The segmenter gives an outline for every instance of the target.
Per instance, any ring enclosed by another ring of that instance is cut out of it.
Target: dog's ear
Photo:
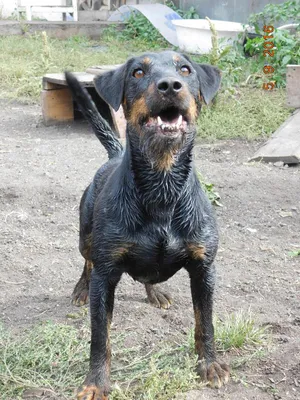
[[[221,80],[221,72],[218,68],[211,65],[205,64],[199,64],[191,60],[185,53],[181,55],[186,58],[192,65],[196,72],[198,77],[199,85],[200,92],[206,104],[208,104],[214,97],[219,88]]]
[[[200,92],[206,104],[207,104],[213,99],[219,88],[221,80],[221,71],[216,67],[206,64],[198,64],[194,62],[191,62],[193,67],[197,73],[198,76]]]
[[[116,111],[118,110],[122,102],[124,93],[124,87],[127,67],[127,63],[114,70],[105,73],[94,78],[94,84],[97,91],[104,101],[110,105]]]

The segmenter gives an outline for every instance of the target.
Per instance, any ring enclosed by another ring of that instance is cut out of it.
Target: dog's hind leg
[[[88,303],[89,295],[89,289],[90,277],[93,266],[93,262],[89,260],[85,260],[85,263],[83,271],[81,276],[79,280],[74,289],[72,296],[72,304],[76,305],[77,306],[82,306]]]
[[[169,309],[172,303],[172,299],[170,295],[167,293],[162,291],[155,285],[149,284],[145,284],[145,287],[149,303],[158,308]]]
[[[92,207],[89,201],[91,197],[90,191],[90,185],[85,191],[82,197],[80,205],[80,226],[79,249],[81,254],[85,260],[85,262],[82,274],[79,280],[76,285],[72,294],[72,304],[78,306],[82,306],[88,303],[89,297],[89,287],[91,272],[93,268],[93,264],[91,260],[92,230],[91,222],[92,218]]]

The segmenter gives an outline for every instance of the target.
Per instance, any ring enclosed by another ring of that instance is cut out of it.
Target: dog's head
[[[153,151],[161,153],[165,150],[177,151],[183,145],[187,138],[195,133],[194,125],[200,109],[202,100],[207,104],[215,96],[220,84],[220,71],[213,66],[195,63],[186,56],[172,51],[167,51],[159,53],[147,53],[141,56],[129,59],[126,63],[117,69],[95,78],[95,87],[102,98],[117,111],[121,103],[127,120],[129,135],[137,135],[150,156]]]

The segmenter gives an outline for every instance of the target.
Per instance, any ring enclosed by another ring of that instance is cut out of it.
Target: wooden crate
[[[73,101],[71,93],[67,86],[64,74],[59,73],[57,74],[48,74],[44,76],[42,82],[43,88],[41,96],[43,120],[46,126],[60,123],[73,121],[76,113],[77,104]],[[125,138],[126,134],[126,121],[121,107],[117,112],[105,102],[100,97],[96,92],[93,81],[96,73],[101,74],[110,69],[116,68],[118,66],[100,66],[98,67],[90,67],[94,69],[94,73],[84,72],[78,72],[74,74],[82,85],[88,90],[96,105],[100,113],[108,122],[118,137]]]

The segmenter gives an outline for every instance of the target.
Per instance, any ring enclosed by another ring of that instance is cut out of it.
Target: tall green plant
[[[164,47],[168,46],[166,41],[159,32],[149,21],[142,13],[137,12],[137,13],[133,12],[130,16],[128,20],[126,21],[126,25],[124,29],[120,35],[122,39],[127,40],[138,39],[144,41],[148,43],[150,47],[155,47],[157,46]]]
[[[245,50],[252,56],[256,57],[257,65],[261,71],[265,64],[271,65],[274,69],[273,75],[266,77],[276,81],[276,87],[284,87],[286,83],[286,68],[287,64],[300,64],[300,0],[292,0],[279,4],[267,4],[260,13],[250,15],[248,23],[255,27],[256,33],[262,35],[252,39],[248,39],[245,45]],[[281,30],[275,29],[270,35],[270,40],[273,44],[272,55],[264,56],[264,45],[267,39],[266,34],[263,30],[263,26],[277,26],[287,22],[299,24],[294,33],[292,33],[287,30]],[[264,73],[260,74],[264,79]]]
[[[236,42],[232,45],[228,45],[224,46],[223,40],[218,38],[217,31],[212,21],[207,17],[206,18],[208,21],[211,33],[212,49],[208,54],[200,56],[195,58],[198,62],[205,62],[217,66],[221,69],[222,73],[222,88],[231,92],[235,92],[234,86],[238,84],[241,80],[241,76],[243,75],[243,70],[242,65],[245,64],[245,58],[242,54],[240,47]]]
[[[281,4],[267,4],[260,13],[251,14],[248,20],[249,24],[255,27],[257,33],[261,33],[261,29],[262,29],[264,25],[271,25],[293,21],[293,23],[300,23],[300,0],[291,0],[285,2]]]

